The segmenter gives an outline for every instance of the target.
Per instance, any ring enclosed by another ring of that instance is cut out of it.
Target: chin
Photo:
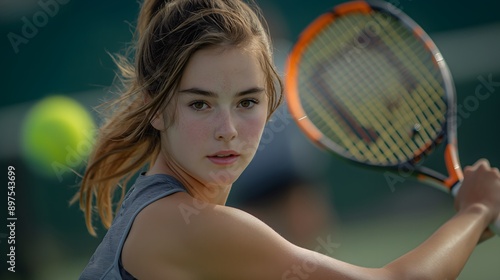
[[[208,176],[207,180],[208,184],[218,185],[219,186],[232,185],[238,178],[241,174],[243,170],[241,168],[235,169],[227,168],[229,169],[223,169],[215,171],[211,171],[208,175]]]

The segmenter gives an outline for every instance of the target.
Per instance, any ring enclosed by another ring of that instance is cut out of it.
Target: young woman
[[[146,0],[142,5],[138,20],[133,64],[128,64],[126,59],[117,59],[124,78],[125,89],[121,97],[112,104],[84,176],[78,196],[89,232],[93,235],[92,212],[95,204],[101,221],[109,230],[81,275],[81,279],[260,279],[455,279],[487,227],[500,213],[500,173],[483,159],[465,170],[465,180],[456,200],[457,213],[423,244],[382,268],[365,268],[345,263],[293,245],[257,219],[239,210],[224,206],[232,185],[254,156],[267,119],[281,102],[281,83],[273,65],[268,33],[254,8],[240,0]],[[117,187],[121,188],[120,210],[114,215],[114,193]],[[127,184],[135,174],[143,170],[132,187],[126,192]]]

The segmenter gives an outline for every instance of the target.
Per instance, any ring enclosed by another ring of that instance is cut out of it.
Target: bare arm
[[[411,266],[417,266],[423,269],[416,272],[422,279],[456,279],[476,245],[480,241],[482,236],[492,236],[486,228],[499,215],[500,207],[500,172],[495,168],[491,168],[486,160],[480,160],[473,166],[464,169],[465,180],[455,202],[458,213],[449,221],[445,224],[420,246],[386,266],[385,268],[400,274],[412,270]]]
[[[210,205],[201,209],[187,221],[182,218],[172,218],[163,227],[161,220],[145,222],[156,227],[147,232],[155,233],[141,242],[143,256],[137,255],[144,263],[149,279],[157,279],[153,275],[171,275],[172,270],[179,271],[180,279],[286,279],[290,280],[309,279],[313,280],[330,279],[455,279],[460,272],[486,227],[500,211],[500,174],[497,169],[492,169],[484,162],[479,162],[471,168],[465,170],[466,180],[457,198],[458,213],[447,222],[422,244],[410,252],[381,268],[366,268],[353,265],[295,246],[284,239],[256,218],[239,210],[224,206]],[[176,202],[196,208],[197,203],[186,195]],[[164,238],[168,235],[175,238]],[[164,244],[158,240],[165,240]]]
[[[487,210],[483,207],[479,205],[475,205],[463,210],[438,229],[434,234],[418,247],[408,253],[385,266],[385,268],[397,275],[406,275],[405,279],[456,279],[479,240],[482,233],[488,224],[487,215]]]
[[[208,255],[212,254],[209,261],[205,259],[200,259],[199,265],[205,264],[207,270],[202,275],[211,275],[217,279],[261,279],[359,279],[456,279],[478,241],[481,234],[488,224],[487,211],[482,206],[473,206],[462,211],[456,215],[420,246],[386,266],[378,269],[367,268],[356,266],[292,245],[277,235],[263,224],[251,217],[237,217],[244,219],[243,224],[239,224],[237,229],[232,229],[225,235],[219,230],[213,232],[214,236],[206,239],[219,240],[219,246],[205,242],[205,249],[200,251]],[[213,272],[216,267],[222,268]]]

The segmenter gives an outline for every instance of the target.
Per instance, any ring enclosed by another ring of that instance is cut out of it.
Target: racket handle
[[[496,235],[500,236],[500,215],[489,227]],[[451,188],[451,193],[455,198],[458,193],[460,188],[461,188],[462,183],[463,182],[459,181]]]
[[[451,187],[451,191],[450,191],[453,197],[456,197],[457,193],[458,194],[460,187],[461,189],[462,181],[458,181],[456,184]]]

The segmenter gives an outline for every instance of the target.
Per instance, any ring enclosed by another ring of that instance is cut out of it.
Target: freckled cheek
[[[209,125],[203,122],[199,121],[193,121],[195,122],[191,122],[184,124],[182,132],[184,137],[180,139],[184,139],[189,143],[196,146],[201,147],[204,142],[205,144],[207,140],[211,136],[209,131],[210,129]]]
[[[182,150],[184,154],[187,151],[194,151],[194,149],[203,147],[203,143],[207,141],[209,126],[204,122],[196,119],[190,118],[181,111],[178,116],[177,122],[173,126],[169,128],[168,132],[168,136],[167,145],[169,146],[173,153],[179,152]]]
[[[263,130],[265,125],[266,119],[261,117],[254,117],[248,119],[244,121],[244,125],[242,127],[239,131],[240,138],[247,141],[257,145],[260,140]]]

